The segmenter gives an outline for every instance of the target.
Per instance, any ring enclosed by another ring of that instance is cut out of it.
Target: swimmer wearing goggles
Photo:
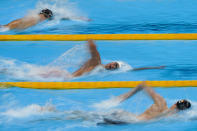
[[[90,72],[96,68],[97,66],[101,66],[105,69],[111,71],[117,70],[123,66],[125,66],[120,63],[122,62],[112,62],[105,65],[101,63],[101,60],[100,55],[96,47],[96,45],[93,40],[88,40],[87,45],[89,49],[90,55],[91,58],[86,61],[79,69],[72,73],[72,77],[78,77],[84,75],[86,73]],[[165,67],[166,66],[160,66],[156,67],[149,67],[137,68],[133,68],[130,70],[134,71],[150,69],[161,69]],[[59,71],[51,71],[53,72],[48,72],[44,74],[45,78],[48,77],[49,77],[55,73],[55,75],[60,74],[58,73],[62,71],[57,72]]]
[[[45,15],[43,16],[47,19],[52,19],[53,17],[53,12],[51,10],[47,9],[43,9],[39,14]]]
[[[176,105],[175,103],[177,110],[180,110],[178,111],[189,109],[191,107],[191,103],[187,100],[184,99],[182,100],[177,101]]]
[[[3,25],[4,28],[8,28],[10,30],[16,29],[19,30],[25,29],[33,26],[39,23],[48,19],[49,20],[51,20],[53,17],[53,12],[51,10],[47,9],[43,9],[39,14],[33,15],[29,15],[24,17],[20,19],[15,20],[11,22],[6,25]]]
[[[181,111],[187,110],[187,109],[191,108],[191,103],[187,100],[183,99],[178,101],[169,108],[168,109],[167,104],[164,98],[157,93],[150,87],[144,82],[138,85],[138,86],[126,93],[121,95],[114,98],[116,101],[120,103],[128,99],[133,96],[140,91],[144,90],[150,97],[153,101],[154,103],[141,114],[135,116],[138,121],[146,121],[156,119],[156,118],[167,117],[177,113]],[[97,124],[128,124],[133,122],[131,121],[124,121],[120,119],[121,120],[117,119],[105,118],[104,117],[103,122]],[[127,112],[126,111],[128,117],[130,113],[131,114],[134,115],[133,113]],[[119,115],[121,115],[120,113]]]
[[[0,28],[4,28],[8,29],[5,31],[9,30],[13,30],[14,29],[18,30],[22,30],[33,26],[45,20],[52,20],[54,16],[53,12],[49,9],[46,8],[46,9],[41,10],[38,14],[30,15],[28,15],[20,19],[15,20],[11,22],[6,25],[4,25],[0,26]],[[66,18],[61,18],[61,20],[72,20],[72,19],[76,20],[87,21],[91,21],[91,19],[84,17],[64,17]]]
[[[78,77],[84,75],[86,73],[90,72],[96,68],[98,66],[100,66],[107,70],[112,71],[117,70],[123,66],[125,66],[120,62],[112,62],[105,65],[101,63],[101,60],[100,55],[93,40],[88,40],[87,45],[89,49],[90,55],[90,59],[87,60],[79,69],[72,73],[71,72],[71,77]],[[47,72],[46,72],[43,74],[41,74],[42,77],[47,78],[51,76],[62,76],[62,74],[63,70],[57,69],[59,70],[55,70]],[[161,69],[165,67],[166,66],[160,66],[156,67],[152,67],[134,68],[128,70],[128,71],[132,70],[133,71],[143,70],[150,69]],[[51,18],[52,17],[52,13],[50,11],[46,10],[47,11],[42,11],[40,15],[42,15],[47,18]],[[44,16],[45,15],[47,16]]]
[[[91,71],[96,68],[96,67],[100,65],[104,67],[107,71],[108,70],[112,71],[117,70],[120,68],[121,68],[121,64],[118,62],[112,62],[105,65],[101,64],[101,60],[100,55],[93,40],[88,40],[87,46],[88,45],[91,57],[83,66],[72,74],[72,76],[76,77],[79,76],[83,75],[83,74]],[[156,67],[149,67],[137,68],[133,68],[132,71],[144,70],[149,69],[161,69],[165,67],[166,66],[160,66]]]

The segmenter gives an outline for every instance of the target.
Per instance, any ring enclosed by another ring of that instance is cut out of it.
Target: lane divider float
[[[7,87],[18,87],[23,88],[40,89],[96,89],[115,88],[130,88],[135,87],[140,83],[143,81],[103,81],[101,82],[0,82],[0,87],[4,88]],[[197,87],[197,80],[179,80],[175,81],[146,81],[149,86],[154,87]]]
[[[197,40],[197,33],[182,33],[178,34],[72,34],[62,35],[48,34],[50,35],[45,34],[37,35],[38,34],[32,35],[0,35],[0,41],[85,41],[89,39],[98,40]]]

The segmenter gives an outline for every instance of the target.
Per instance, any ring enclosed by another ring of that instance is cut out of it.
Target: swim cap
[[[121,71],[128,71],[133,70],[133,67],[130,65],[126,63],[121,61],[117,61],[118,65],[119,63],[119,69],[120,67]]]
[[[44,9],[39,13],[42,14],[47,18],[52,18],[53,16],[53,14],[51,10],[47,9]]]
[[[189,101],[182,99],[184,100],[181,100],[177,101],[176,105],[179,110],[183,110],[187,109],[191,107],[191,103]]]

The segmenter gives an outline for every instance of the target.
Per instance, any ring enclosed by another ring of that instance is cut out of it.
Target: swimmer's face
[[[191,107],[191,103],[189,101],[182,99],[184,100],[180,100],[175,103],[177,104],[175,104],[177,109],[180,110],[185,110],[190,108]]]
[[[39,14],[41,14],[47,19],[52,19],[53,15],[53,12],[51,10],[47,9],[43,9]]]
[[[112,62],[110,63],[106,65],[105,64],[105,69],[110,70],[114,70],[119,68],[119,64],[116,62]]]

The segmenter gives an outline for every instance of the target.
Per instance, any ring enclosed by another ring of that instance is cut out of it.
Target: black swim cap
[[[51,10],[47,9],[44,9],[39,13],[42,14],[47,18],[52,18],[53,16],[53,14]]]
[[[176,105],[179,110],[183,110],[187,109],[191,107],[191,103],[189,101],[182,99],[184,100],[181,100],[177,101]]]

